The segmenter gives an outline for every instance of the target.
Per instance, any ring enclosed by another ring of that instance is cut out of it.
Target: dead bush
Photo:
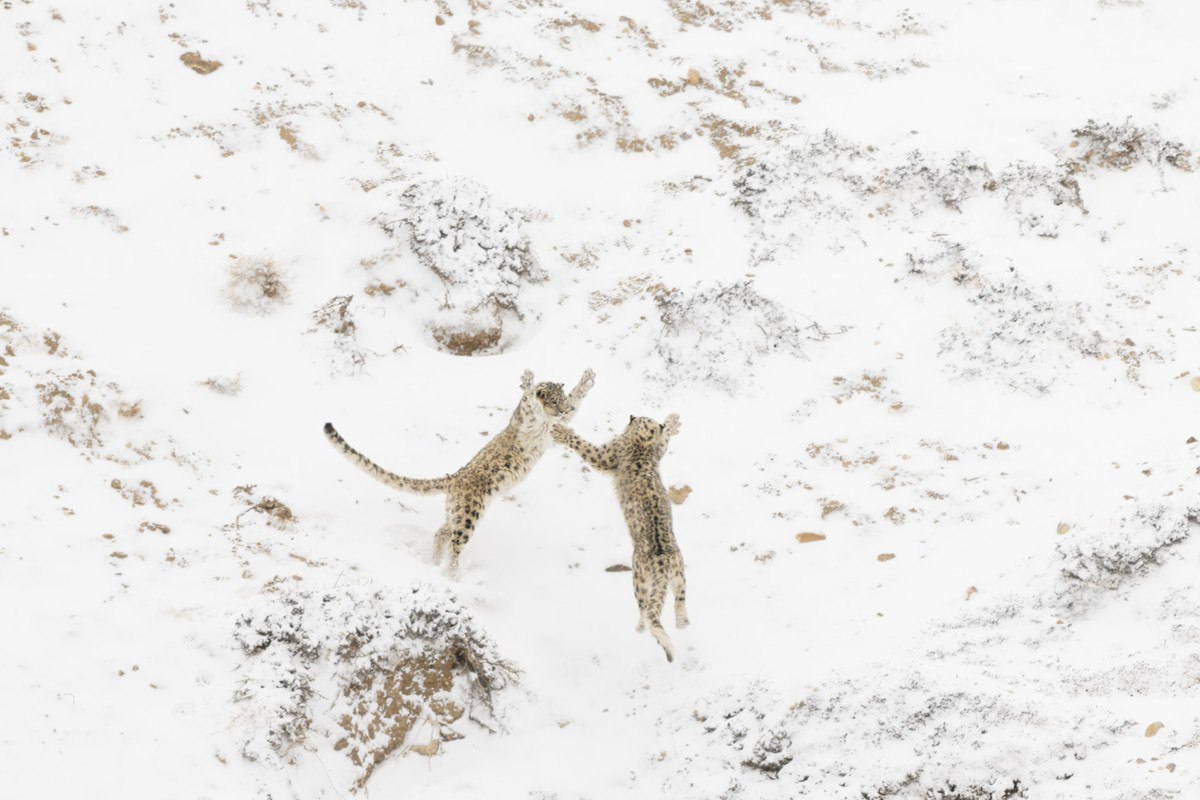
[[[225,293],[234,308],[244,313],[263,315],[271,314],[287,303],[290,295],[287,272],[273,260],[265,258],[239,257],[229,264]]]
[[[274,766],[299,757],[298,748],[342,754],[346,789],[362,789],[374,770],[389,757],[413,751],[431,756],[439,751],[441,742],[462,738],[464,718],[496,730],[496,695],[520,676],[515,666],[500,657],[491,640],[449,593],[425,585],[405,590],[377,589],[361,584],[320,591],[297,591],[267,595],[235,621],[234,639],[246,659],[246,674],[234,699],[245,725],[239,742],[242,756]]]

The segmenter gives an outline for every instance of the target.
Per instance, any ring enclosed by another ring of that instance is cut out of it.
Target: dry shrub
[[[351,310],[353,295],[341,295],[332,298],[312,312],[311,317],[315,326],[308,329],[307,333],[327,332],[333,336],[331,363],[337,371],[356,371],[366,364],[368,351],[359,345],[357,334],[358,329]]]
[[[1080,149],[1079,155],[1068,163],[1074,171],[1081,171],[1090,165],[1105,169],[1128,170],[1138,163],[1146,163],[1156,166],[1163,164],[1188,172],[1192,171],[1191,154],[1180,142],[1167,140],[1162,137],[1156,126],[1140,128],[1127,119],[1123,124],[1103,123],[1090,119],[1085,126],[1072,130],[1076,140],[1073,145]]]
[[[202,385],[221,395],[235,396],[241,392],[242,388],[240,373],[230,377],[211,377],[200,383]]]
[[[235,519],[235,527],[239,527],[243,516],[252,512],[263,517],[268,526],[280,530],[291,530],[299,520],[289,507],[281,501],[271,496],[263,496],[259,497],[256,493],[256,485],[249,484],[235,487],[232,495],[246,507]]]
[[[84,451],[94,451],[102,448],[111,422],[117,417],[130,420],[141,417],[141,403],[126,398],[117,384],[102,380],[94,370],[80,368],[65,370],[58,367],[60,363],[78,362],[77,357],[64,345],[60,334],[49,329],[38,334],[24,326],[4,311],[0,311],[0,377],[12,371],[21,379],[11,384],[0,382],[0,413],[12,407],[31,409],[41,416],[42,425],[48,433]],[[6,432],[5,439],[20,430]],[[104,457],[120,461],[111,454]]]
[[[500,344],[503,331],[499,324],[492,327],[481,326],[468,322],[467,324],[457,327],[449,325],[431,325],[429,331],[442,350],[458,356],[491,355],[500,352]]]
[[[441,742],[463,737],[454,726],[466,717],[493,730],[496,693],[512,684],[520,674],[512,664],[500,658],[493,643],[449,593],[425,585],[406,590],[376,589],[365,583],[322,591],[290,591],[264,596],[235,622],[234,639],[247,659],[246,676],[234,699],[246,724],[240,739],[241,755],[273,767],[297,758],[299,746],[317,752],[322,762],[345,776],[344,785],[351,791],[363,788],[376,767],[391,756],[414,751],[427,755],[437,754]],[[345,760],[332,760],[321,751],[340,753]]]
[[[720,283],[686,292],[678,292],[661,287],[647,288],[659,309],[661,328],[653,347],[663,362],[662,379],[671,383],[682,382],[711,384],[731,394],[745,390],[747,376],[753,375],[760,361],[775,353],[803,359],[807,343],[824,341],[832,335],[845,332],[845,328],[827,329],[759,292],[750,280],[730,284]]]
[[[245,313],[264,315],[272,313],[287,303],[290,294],[287,272],[273,260],[264,258],[238,257],[229,266],[225,294],[235,309]]]

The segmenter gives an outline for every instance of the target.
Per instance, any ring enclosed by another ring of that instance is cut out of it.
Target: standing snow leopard
[[[471,536],[489,502],[524,479],[549,446],[551,425],[557,420],[570,421],[594,383],[594,371],[587,369],[569,396],[564,394],[562,384],[545,382],[534,385],[533,372],[526,370],[521,381],[522,397],[507,426],[487,443],[466,465],[454,473],[436,479],[416,479],[404,477],[386,470],[350,446],[328,422],[324,427],[325,435],[350,460],[389,486],[420,494],[446,493],[446,521],[435,534],[433,558],[435,564],[440,562],[449,545],[449,572],[457,577],[461,551]]]
[[[633,584],[640,615],[637,630],[642,632],[648,624],[651,633],[664,650],[668,661],[673,661],[673,645],[662,626],[661,616],[668,586],[673,593],[676,627],[682,628],[688,625],[685,603],[685,581],[683,560],[674,535],[670,501],[659,474],[658,465],[665,452],[669,439],[681,430],[678,414],[670,414],[662,425],[646,417],[631,417],[624,432],[602,447],[597,447],[583,440],[564,424],[554,424],[552,431],[553,440],[574,449],[593,469],[614,475],[616,492],[633,541]]]

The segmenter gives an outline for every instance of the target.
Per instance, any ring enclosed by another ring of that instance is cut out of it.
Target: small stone
[[[896,557],[894,553],[882,553],[877,556],[877,560],[880,562],[886,562],[891,560]]]
[[[972,595],[978,592],[977,588],[974,586],[970,586],[966,591],[964,600],[969,600]]]
[[[821,541],[825,540],[827,538],[824,534],[809,532],[798,533],[796,537],[799,543],[807,543]]]
[[[1191,387],[1194,391],[1200,392],[1200,376],[1196,376],[1191,379],[1190,383]]]
[[[687,83],[692,86],[698,86],[700,82],[700,75],[698,71],[694,69],[689,69],[687,75]]]
[[[445,24],[445,20],[438,14],[435,18],[435,25],[441,26]]]
[[[1065,523],[1059,523],[1056,531],[1058,535],[1064,535],[1070,531],[1070,526]]]
[[[606,572],[614,573],[619,572],[628,572],[632,571],[630,567],[626,565],[622,564],[615,564],[610,566],[605,569]]]
[[[1154,737],[1165,725],[1161,722],[1157,721],[1152,723],[1146,728],[1145,735],[1147,737]]]

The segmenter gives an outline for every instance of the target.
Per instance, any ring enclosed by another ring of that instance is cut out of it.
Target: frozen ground
[[[1198,9],[1166,0],[888,2],[384,2],[372,0],[57,3],[5,0],[0,18],[0,795],[24,798],[306,798],[350,796],[446,798],[1191,798],[1200,784],[1200,442],[1199,84]],[[689,579],[690,628],[673,633],[679,657],[670,666],[636,623],[627,565],[630,546],[608,482],[559,448],[486,516],[455,584],[428,563],[441,500],[397,494],[349,466],[323,440],[326,419],[384,466],[417,477],[453,471],[507,422],[523,368],[570,385],[590,366],[598,378],[574,425],[587,439],[606,440],[631,413],[683,418],[662,468],[665,483],[693,490],[674,512]],[[400,733],[371,726],[391,710],[414,717]],[[354,762],[391,737],[394,751],[377,766]]]

